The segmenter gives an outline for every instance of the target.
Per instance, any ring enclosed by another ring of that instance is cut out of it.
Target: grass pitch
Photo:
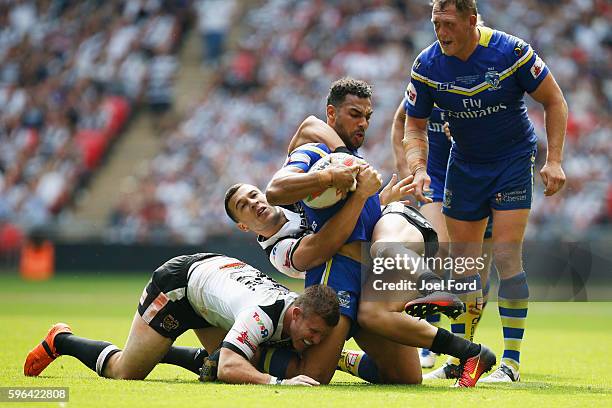
[[[77,335],[110,341],[121,347],[125,341],[140,294],[148,279],[147,275],[83,275],[58,276],[51,281],[38,283],[24,282],[13,276],[0,275],[0,386],[70,387],[69,403],[28,403],[27,406],[118,407],[188,406],[271,407],[352,407],[363,406],[408,407],[429,406],[452,407],[483,407],[612,406],[612,358],[610,352],[612,341],[612,303],[531,303],[522,355],[521,382],[515,384],[483,385],[473,389],[452,389],[450,381],[429,382],[421,386],[378,386],[365,384],[344,373],[336,373],[332,385],[315,388],[302,388],[271,386],[245,386],[199,383],[193,374],[178,367],[159,365],[145,381],[122,381],[102,379],[72,357],[61,357],[53,363],[37,379],[23,376],[22,368],[26,353],[41,340],[50,326],[59,320],[69,323]],[[487,343],[500,356],[503,346],[499,319],[495,304],[489,304],[478,329],[477,341]],[[193,333],[187,333],[177,341],[178,345],[198,345],[197,339]],[[26,404],[0,403],[0,406],[22,406]]]

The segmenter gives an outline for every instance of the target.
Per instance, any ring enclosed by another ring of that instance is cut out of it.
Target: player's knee
[[[312,378],[320,383],[320,384],[325,385],[330,383],[333,376],[335,372],[336,366],[332,367],[318,367],[307,370],[304,374]]]
[[[520,245],[516,244],[509,244],[505,245],[501,245],[494,247],[493,252],[493,256],[495,264],[497,268],[500,273],[515,269],[520,266],[521,262],[521,256]]]
[[[422,372],[420,368],[411,369],[411,368],[406,369],[406,368],[396,365],[390,369],[384,370],[380,373],[381,377],[381,382],[385,384],[417,385],[422,384]]]

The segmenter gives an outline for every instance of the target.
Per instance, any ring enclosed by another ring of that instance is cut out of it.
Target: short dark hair
[[[316,284],[305,289],[304,293],[299,296],[294,303],[294,306],[299,307],[303,312],[306,318],[313,315],[317,315],[321,317],[329,327],[334,327],[338,324],[340,316],[339,307],[339,302],[335,290],[328,286]]]
[[[229,202],[233,196],[237,191],[240,187],[244,185],[243,183],[237,183],[233,185],[226,191],[225,196],[224,202],[225,210],[230,219],[231,219],[236,223],[240,222],[236,219],[236,218],[232,211],[231,211],[229,206]]]
[[[327,105],[331,105],[338,107],[344,100],[346,96],[350,94],[362,98],[371,98],[372,94],[372,87],[367,82],[349,77],[344,77],[331,84],[327,100]]]
[[[457,12],[464,15],[478,15],[477,4],[477,0],[432,0],[431,4],[434,8],[437,4],[441,10],[444,10],[447,6],[451,5],[455,5]]]

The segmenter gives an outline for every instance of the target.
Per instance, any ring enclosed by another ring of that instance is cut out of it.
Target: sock
[[[441,314],[439,313],[434,313],[436,314],[429,315],[425,317],[425,320],[430,324],[435,327],[439,327],[440,326],[441,318]],[[422,349],[425,351],[430,349],[424,348]]]
[[[436,353],[446,354],[452,356],[460,361],[464,361],[476,355],[480,352],[480,345],[474,343],[459,336],[453,334],[443,328],[439,328],[433,341],[430,350]]]
[[[503,329],[504,343],[504,351],[501,362],[517,370],[519,369],[520,361],[520,350],[523,338],[528,309],[528,303],[529,291],[525,271],[511,278],[500,280],[498,295],[498,307]]]
[[[160,362],[161,363],[170,364],[182,367],[198,375],[199,375],[204,362],[204,358],[210,354],[203,348],[182,347],[178,346],[172,346],[168,352]]]
[[[60,333],[55,337],[54,344],[57,352],[61,355],[70,355],[80,360],[85,365],[92,370],[96,372],[99,376],[103,376],[104,369],[109,358],[114,354],[120,351],[118,347],[109,342],[86,339],[67,333]]]
[[[466,305],[466,312],[461,315],[456,319],[451,322],[451,329],[452,333],[469,341],[473,341],[475,331],[482,315],[483,303],[483,293],[479,274],[460,278],[454,280],[458,283],[465,283],[476,282],[476,291],[457,291],[455,292]],[[448,363],[456,365],[461,364],[458,358],[449,358]]]
[[[299,358],[297,353],[287,348],[274,348],[270,347],[263,350],[257,364],[259,371],[268,373],[273,376],[283,379],[286,378],[287,367],[293,358]]]
[[[345,372],[362,379],[370,383],[375,384],[381,383],[376,363],[363,351],[343,350],[340,357],[337,368],[339,370]]]

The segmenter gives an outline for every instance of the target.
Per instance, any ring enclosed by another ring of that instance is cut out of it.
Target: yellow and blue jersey
[[[332,287],[337,293],[341,314],[348,317],[352,322],[348,337],[352,337],[359,327],[357,323],[358,306],[361,293],[361,264],[340,254],[336,254],[324,264],[315,267],[306,271],[305,280],[305,288],[317,284],[322,284]],[[368,198],[361,213],[354,229],[346,242],[361,241],[371,241],[373,228],[382,215],[378,193]],[[285,167],[290,166],[296,167],[306,172],[320,159],[330,153],[330,149],[325,144],[317,143],[311,143],[299,147],[288,156]],[[305,214],[310,228],[316,232],[335,214],[341,209],[345,202],[344,200],[329,208],[314,210],[302,204],[302,209]],[[356,152],[351,153],[357,156]]]
[[[456,57],[445,55],[437,41],[422,52],[413,63],[410,81],[405,93],[405,107],[408,115],[417,118],[429,118],[435,105],[444,111],[445,119],[449,122],[453,137],[451,156],[462,160],[481,163],[502,160],[531,152],[535,149],[536,139],[534,128],[527,115],[527,110],[523,98],[525,92],[532,93],[548,74],[548,68],[529,45],[517,37],[486,27],[478,27],[480,34],[479,44],[467,61],[463,61]]]
[[[379,201],[378,193],[368,198],[361,213],[354,229],[346,242],[349,243],[355,241],[371,241],[372,234],[375,224],[381,216],[380,199]],[[291,166],[296,167],[306,172],[320,159],[331,152],[329,148],[324,144],[320,143],[310,143],[301,146],[294,150],[288,157],[284,167]],[[346,200],[342,200],[331,207],[323,209],[313,209],[303,205],[302,207],[308,221],[309,226],[315,233],[336,213],[341,209]],[[357,155],[355,151],[351,153]]]

